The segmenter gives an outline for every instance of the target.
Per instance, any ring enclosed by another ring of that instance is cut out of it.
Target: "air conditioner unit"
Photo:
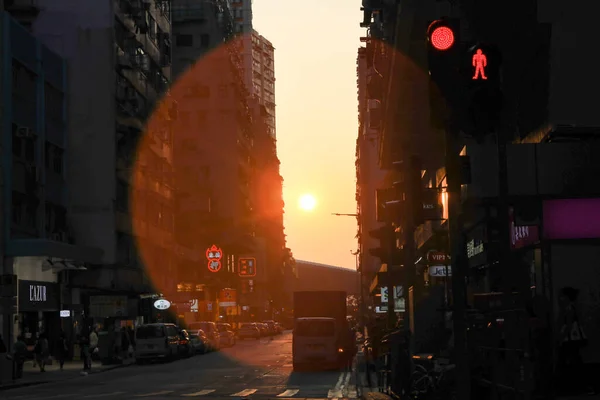
[[[30,138],[34,136],[33,130],[29,127],[19,126],[16,131],[16,135],[17,137],[26,138]]]

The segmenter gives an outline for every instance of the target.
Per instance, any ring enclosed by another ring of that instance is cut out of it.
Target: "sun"
[[[314,196],[310,194],[305,194],[300,197],[299,202],[299,206],[302,210],[307,211],[312,211],[316,206],[317,202]]]

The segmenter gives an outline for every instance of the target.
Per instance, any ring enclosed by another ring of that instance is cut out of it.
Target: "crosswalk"
[[[346,387],[342,386],[327,390],[308,388],[291,388],[279,389],[279,393],[274,392],[272,388],[249,388],[228,393],[221,390],[211,389],[206,389],[191,391],[187,393],[177,393],[167,390],[151,391],[144,393],[132,394],[131,397],[138,398],[156,398],[157,396],[176,397],[183,397],[187,398],[192,397],[223,398],[227,397],[232,398],[245,398],[264,397],[282,400],[293,399],[326,399],[330,400],[357,399],[358,397],[356,386],[352,385]],[[93,398],[86,396],[82,396],[82,398]],[[105,396],[110,398],[110,395]]]

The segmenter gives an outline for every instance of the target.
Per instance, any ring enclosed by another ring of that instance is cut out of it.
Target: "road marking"
[[[299,391],[299,389],[287,389],[287,390],[276,396],[279,397],[292,397],[298,393]]]
[[[349,385],[347,389],[347,393],[345,397],[350,398],[356,398],[358,397],[358,393],[356,385]]]
[[[257,392],[257,389],[246,389],[237,393],[232,394],[231,397],[244,397],[249,396]]]
[[[181,396],[186,397],[193,397],[202,396],[215,392],[215,390],[201,390],[199,391],[194,393],[184,394]]]
[[[340,388],[344,378],[344,372],[342,372],[339,377],[334,388],[337,389],[339,389]]]
[[[98,398],[105,397],[114,396],[126,393],[121,391],[120,392],[116,392],[100,394],[90,395],[84,396],[81,398]]]
[[[346,372],[346,375],[344,380],[343,387],[347,387],[350,379],[351,378],[351,374],[350,372]]]
[[[173,392],[172,390],[170,391],[162,391],[149,393],[137,395],[134,396],[136,397],[146,397],[162,395],[169,394]]]

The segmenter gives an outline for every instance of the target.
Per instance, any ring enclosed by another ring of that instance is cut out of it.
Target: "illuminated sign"
[[[222,268],[221,260],[223,256],[222,249],[217,247],[216,245],[212,245],[211,247],[206,250],[206,257],[208,261],[208,268],[210,272],[217,272]]]
[[[485,69],[488,65],[487,56],[483,53],[482,49],[478,48],[472,57],[472,65],[475,69],[474,73],[473,80],[486,80],[488,79],[485,73]]]
[[[244,257],[246,258],[239,258],[239,270],[238,272],[239,276],[256,276],[256,259],[254,258]]]
[[[158,310],[166,310],[170,308],[171,304],[168,300],[163,299],[159,299],[154,302],[154,307]]]

